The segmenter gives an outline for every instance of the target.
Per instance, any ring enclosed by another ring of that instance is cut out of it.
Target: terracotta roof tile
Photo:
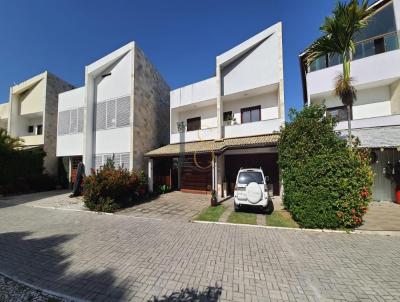
[[[275,133],[277,134],[272,134],[255,136],[234,138],[228,138],[220,140],[214,140],[191,142],[180,144],[170,144],[160,148],[150,151],[145,156],[152,157],[173,155],[177,155],[181,153],[186,154],[198,153],[213,152],[211,151],[218,153],[228,149],[240,148],[244,147],[263,146],[267,146],[276,145],[279,138],[279,134]]]

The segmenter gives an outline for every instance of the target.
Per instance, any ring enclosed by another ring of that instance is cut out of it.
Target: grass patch
[[[274,212],[270,215],[266,215],[266,225],[268,226],[285,227],[294,228],[298,228],[299,226],[292,218],[290,214],[287,212]]]
[[[211,221],[215,222],[219,221],[220,217],[221,217],[225,210],[225,207],[221,206],[223,205],[219,205],[215,207],[210,206],[206,208],[197,216],[196,220],[203,221]]]
[[[252,213],[236,212],[232,212],[228,218],[228,220],[227,221],[231,223],[246,224],[257,225],[256,214]]]

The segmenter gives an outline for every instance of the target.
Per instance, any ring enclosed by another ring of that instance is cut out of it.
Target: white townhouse
[[[47,71],[46,71],[11,87],[10,88],[10,95],[8,103],[0,105],[0,127],[6,129],[11,136],[21,138],[25,147],[30,149],[35,148],[42,148],[46,153],[44,160],[44,172],[52,176],[57,176],[59,164],[56,155],[58,97],[59,93],[73,89],[72,85]]]
[[[85,69],[85,86],[60,94],[58,112],[57,157],[63,157],[67,167],[70,181],[74,181],[77,165],[81,160],[85,165],[87,174],[93,169],[98,169],[110,158],[114,158],[115,165],[130,169],[143,170],[147,165],[143,154],[168,142],[169,134],[169,87],[162,77],[135,42],[131,42],[89,65]]]
[[[395,185],[384,175],[388,161],[392,163],[400,161],[400,57],[399,40],[400,18],[400,0],[378,0],[368,8],[375,12],[370,18],[368,25],[356,38],[355,52],[352,63],[351,72],[357,92],[357,99],[352,108],[351,117],[352,134],[360,139],[361,145],[373,149],[372,167],[375,174],[373,196],[375,200],[387,201],[395,199]],[[327,108],[327,113],[336,116],[339,120],[337,128],[343,135],[347,135],[347,108],[343,106],[340,99],[334,95],[334,84],[336,76],[342,71],[341,58],[336,55],[319,57],[308,69],[306,64],[307,50],[300,57],[305,104],[324,104]]]
[[[265,174],[269,176],[276,196],[280,193],[279,171],[277,163],[278,158],[276,145],[280,128],[284,123],[284,102],[282,40],[282,24],[277,23],[217,57],[215,76],[211,78],[171,91],[170,96],[170,144],[147,153],[146,156],[150,158],[148,170],[151,190],[163,183],[182,191],[206,193],[215,189],[220,197],[232,194],[238,170],[242,167],[262,167]]]

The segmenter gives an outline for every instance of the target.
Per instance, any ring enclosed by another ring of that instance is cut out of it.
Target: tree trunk
[[[348,127],[348,144],[351,149],[352,147],[352,141],[351,124],[351,105],[349,105],[351,104],[347,105],[347,111]]]

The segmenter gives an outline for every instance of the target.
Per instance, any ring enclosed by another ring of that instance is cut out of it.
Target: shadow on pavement
[[[208,301],[211,302],[218,301],[222,291],[222,288],[217,285],[214,287],[208,287],[203,291],[199,291],[195,289],[191,288],[182,289],[180,292],[175,292],[168,296],[164,296],[160,298],[155,297],[149,301],[158,302],[165,302],[186,301],[184,302],[193,301],[199,301],[204,302]]]
[[[75,272],[72,270],[70,257],[73,253],[67,253],[62,249],[62,245],[67,245],[69,241],[73,239],[76,235],[56,235],[42,238],[34,238],[30,232],[12,232],[0,234],[0,273],[5,274],[14,279],[22,281],[37,287],[72,297],[87,300],[97,300],[112,301],[123,300],[125,295],[122,283],[116,286],[116,279],[112,270],[104,268],[100,270],[92,271],[89,267],[86,271],[82,260],[82,266],[77,266],[80,270]]]
[[[32,193],[28,194],[12,195],[4,196],[0,197],[0,209],[3,208],[15,206],[31,202],[39,201],[40,200],[57,196],[62,195],[63,195],[70,192],[69,190],[55,190],[51,191],[48,191]]]

